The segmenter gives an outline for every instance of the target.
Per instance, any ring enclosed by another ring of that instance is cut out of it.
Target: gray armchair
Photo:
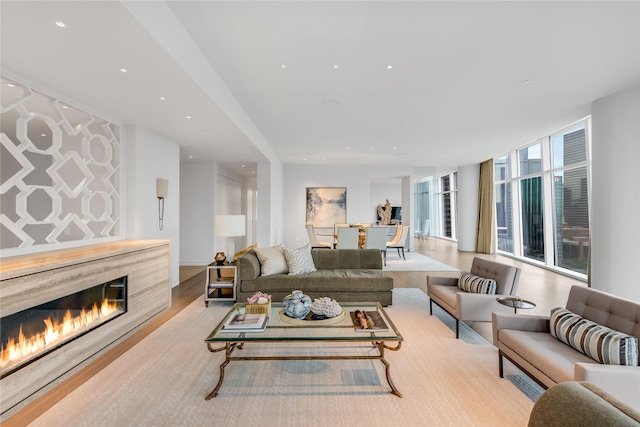
[[[433,303],[435,303],[452,316],[456,322],[456,338],[459,338],[459,321],[482,321],[491,322],[493,312],[513,313],[513,308],[505,306],[497,302],[496,298],[503,296],[515,296],[520,275],[520,269],[516,267],[507,265],[481,258],[474,257],[470,273],[488,279],[494,279],[497,285],[496,294],[488,294],[470,293],[458,288],[458,277],[427,276],[427,293],[430,299],[430,314],[432,314]]]

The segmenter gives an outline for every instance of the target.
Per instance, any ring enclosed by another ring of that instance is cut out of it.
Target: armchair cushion
[[[495,294],[497,285],[495,280],[491,279],[487,279],[467,272],[463,272],[460,277],[458,281],[458,287],[466,292],[486,294]]]
[[[552,336],[584,354],[601,363],[619,365],[638,366],[638,338],[634,337],[600,325],[561,307],[551,309],[550,323]]]

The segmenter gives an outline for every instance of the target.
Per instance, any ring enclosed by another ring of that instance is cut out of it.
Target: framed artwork
[[[319,228],[333,228],[335,223],[346,223],[346,195],[347,191],[346,187],[306,187],[306,225],[312,225]]]

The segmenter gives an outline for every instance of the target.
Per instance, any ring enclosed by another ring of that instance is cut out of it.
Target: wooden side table
[[[217,265],[217,263],[213,262],[206,267],[206,280],[204,294],[205,306],[208,306],[209,302],[214,301],[236,301],[236,266],[232,264]],[[232,273],[231,276],[224,274],[225,270]]]
[[[499,297],[495,299],[499,303],[506,306],[514,308],[514,313],[517,313],[517,308],[524,309],[531,309],[537,306],[536,304],[530,301],[515,297]]]

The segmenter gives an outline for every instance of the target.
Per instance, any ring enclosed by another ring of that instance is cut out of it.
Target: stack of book
[[[264,314],[247,314],[239,313],[231,316],[223,326],[221,332],[233,333],[246,332],[264,332],[268,323],[268,317]]]
[[[350,313],[354,327],[356,332],[386,332],[390,330],[383,318],[378,311],[371,311],[357,310]]]

